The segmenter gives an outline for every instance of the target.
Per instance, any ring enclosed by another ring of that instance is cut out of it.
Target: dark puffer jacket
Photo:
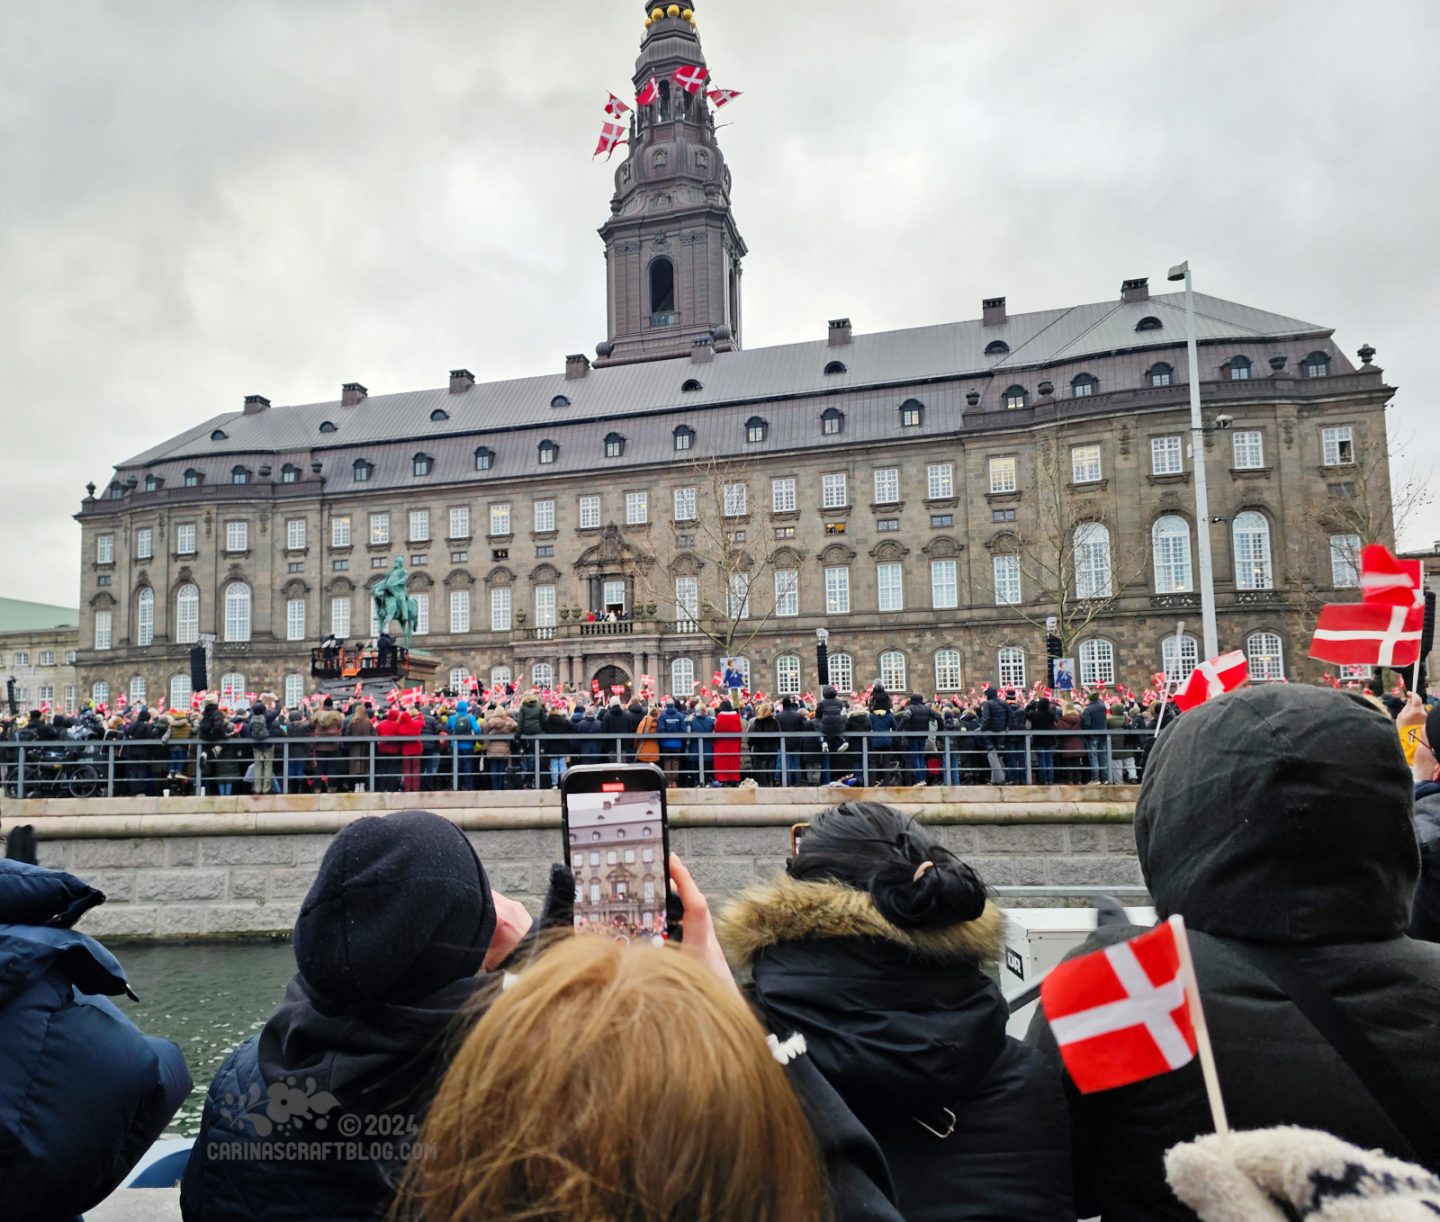
[[[1440,783],[1428,782],[1416,788],[1415,813],[1421,856],[1421,875],[1417,888],[1408,932],[1411,937],[1431,942],[1440,942]]]
[[[119,962],[99,943],[69,927],[105,896],[69,873],[0,859],[0,1114],[0,1217],[12,1222],[74,1218],[109,1195],[162,1131],[193,1086],[179,1049],[168,1041],[143,1035],[108,998],[130,992]]]
[[[1145,773],[1135,824],[1139,859],[1161,918],[1179,912],[1185,919],[1230,1125],[1244,1130],[1287,1124],[1325,1130],[1357,1145],[1416,1162],[1418,1142],[1437,1131],[1436,1100],[1440,1098],[1440,947],[1405,937],[1418,870],[1411,780],[1392,721],[1353,693],[1278,684],[1249,688],[1203,704],[1166,729]],[[1110,1222],[1194,1218],[1165,1185],[1163,1155],[1172,1145],[1212,1131],[1200,1066],[1194,1061],[1177,1072],[1091,1096],[1068,1090],[1076,1140],[1077,1206]],[[1279,986],[1245,955],[1253,944],[1283,958],[1331,996],[1408,1082],[1416,1105],[1397,1123]],[[1142,931],[1122,924],[1098,931],[1077,954],[1134,936]],[[1058,1061],[1053,1036],[1038,1014],[1027,1039]]]
[[[1059,1075],[1030,1049],[1005,1035],[1006,1007],[998,989],[980,966],[999,955],[1002,917],[991,904],[977,920],[932,930],[903,930],[882,917],[868,894],[839,883],[781,878],[743,893],[719,915],[719,935],[734,964],[752,969],[755,999],[771,1030],[782,1036],[801,1032],[815,1065],[879,1143],[893,1178],[901,1212],[911,1222],[933,1219],[1056,1222],[1072,1217],[1069,1127]]]

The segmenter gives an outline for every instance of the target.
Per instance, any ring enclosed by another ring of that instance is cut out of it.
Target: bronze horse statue
[[[381,632],[385,632],[393,621],[402,627],[404,647],[409,648],[412,634],[417,625],[418,611],[416,600],[408,595],[408,575],[402,558],[396,557],[390,572],[373,590],[373,596],[377,622]]]

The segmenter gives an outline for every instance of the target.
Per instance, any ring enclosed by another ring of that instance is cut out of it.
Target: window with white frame
[[[377,607],[373,594],[374,586],[372,585],[365,600],[369,610],[369,626],[368,633],[371,638],[378,639],[382,629],[379,619]]]
[[[408,541],[413,543],[428,542],[430,538],[430,517],[428,509],[413,509],[408,512]]]
[[[197,547],[197,540],[196,525],[193,523],[177,524],[176,533],[176,554],[181,555],[192,555],[196,553]]]
[[[303,675],[296,672],[286,674],[284,681],[284,702],[287,707],[293,709],[298,708],[305,695],[305,679]]]
[[[693,695],[695,684],[695,664],[692,658],[674,658],[670,666],[670,693],[683,700]]]
[[[501,586],[490,589],[490,627],[492,631],[510,631],[512,618],[512,600],[510,586]]]
[[[238,672],[230,672],[221,676],[219,690],[221,704],[232,709],[240,708],[246,698],[246,689],[245,676]]]
[[[627,525],[643,525],[648,523],[648,492],[641,490],[625,492],[625,520]]]
[[[552,664],[542,662],[535,662],[531,664],[530,675],[530,685],[543,691],[552,689],[554,685]]]
[[[42,684],[37,687],[37,698],[42,705],[53,705],[55,697],[55,689],[54,685]],[[145,680],[141,679],[142,685]]]
[[[136,535],[135,556],[136,560],[149,560],[153,558],[153,541],[154,535],[153,528],[145,527],[137,530]]]
[[[388,512],[377,512],[369,514],[369,536],[371,545],[388,545],[390,541],[390,518]]]
[[[730,574],[728,594],[728,614],[731,619],[744,619],[749,617],[749,576],[745,573],[738,572]]]
[[[454,506],[449,509],[448,522],[448,538],[453,540],[469,538],[471,533],[470,522],[470,506]]]
[[[995,601],[997,605],[1017,605],[1022,601],[1021,576],[1019,556],[1015,554],[1001,554],[992,557],[994,583]]]
[[[556,587],[552,584],[542,584],[534,586],[534,604],[535,624],[536,628],[553,628],[557,622]]]
[[[1098,444],[1071,446],[1072,482],[1076,484],[1097,482],[1102,478],[1101,449]]]
[[[1182,440],[1178,434],[1151,438],[1152,474],[1157,476],[1182,474],[1183,470]]]
[[[1325,466],[1349,465],[1355,463],[1354,452],[1353,431],[1351,426],[1336,426],[1322,428],[1322,461]]]
[[[874,503],[879,504],[896,504],[900,501],[899,488],[899,468],[876,468],[873,473],[874,485]]]
[[[1267,631],[1256,631],[1247,635],[1245,651],[1248,663],[1248,675],[1250,680],[1256,682],[1274,682],[1283,681],[1285,677],[1283,660],[1282,643],[1278,634]]]
[[[695,521],[697,514],[697,489],[692,486],[676,488],[673,493],[673,512],[674,520],[678,522]]]
[[[155,598],[153,588],[145,587],[137,593],[136,610],[136,645],[141,647],[152,645],[154,637],[154,622]]]
[[[958,607],[957,561],[952,559],[931,560],[930,568],[932,599],[932,609],[952,609]]]
[[[989,488],[990,493],[1009,493],[1017,490],[1017,460],[1015,456],[991,457],[988,462]]]
[[[1334,588],[1356,588],[1360,585],[1359,566],[1361,539],[1358,534],[1348,533],[1332,534],[1329,539],[1332,582]]]
[[[1341,664],[1338,676],[1341,680],[1356,681],[1362,681],[1370,677],[1373,668],[1367,664]]]
[[[286,545],[288,550],[300,550],[306,548],[306,518],[291,518],[286,520]]]
[[[747,515],[747,500],[748,488],[744,483],[728,483],[723,485],[722,492],[722,499],[723,517],[738,517]]]
[[[77,697],[75,685],[68,684],[63,687],[63,701],[64,711],[68,714],[72,714],[76,713]]]
[[[510,503],[491,503],[488,508],[489,518],[489,527],[488,534],[492,537],[506,537],[512,533],[511,522],[511,508]]]
[[[189,707],[193,695],[193,691],[188,674],[178,673],[171,677],[169,684],[169,707],[183,709]]]
[[[96,536],[96,564],[112,564],[114,560],[114,535],[109,533]]]
[[[879,655],[879,676],[881,684],[890,692],[903,692],[908,690],[906,655],[898,650],[886,650]]]
[[[39,665],[43,667],[55,665],[55,652],[52,650],[41,650],[39,656]]]
[[[824,583],[827,614],[841,614],[848,613],[850,609],[850,587],[848,566],[829,566],[824,569]]]
[[[822,508],[840,508],[848,505],[847,479],[845,472],[838,473],[827,473],[822,475]]]
[[[1113,644],[1107,640],[1097,638],[1082,642],[1079,648],[1079,676],[1081,685],[1088,688],[1113,685],[1115,681],[1115,660]]]
[[[1161,594],[1187,592],[1193,589],[1190,534],[1188,522],[1177,515],[1166,515],[1157,519],[1152,527],[1152,548],[1156,592]]]
[[[1074,563],[1076,586],[1076,597],[1083,600],[1108,597],[1112,596],[1111,551],[1109,530],[1100,522],[1086,522],[1078,525],[1074,532]]]
[[[468,632],[470,629],[471,593],[469,589],[450,590],[449,605],[449,627],[451,633]]]
[[[175,638],[176,644],[194,644],[198,642],[199,622],[199,591],[197,586],[187,583],[179,587],[176,592],[176,617]]]
[[[877,609],[881,611],[900,611],[904,609],[902,565],[898,562],[885,562],[876,565],[877,587]]]
[[[98,705],[103,704],[108,704],[110,694],[110,690],[108,682],[102,680],[92,683],[91,700]]]
[[[345,548],[351,546],[351,519],[347,514],[331,518],[331,546],[335,548]]]
[[[555,503],[554,499],[546,498],[533,501],[532,512],[533,529],[535,533],[546,533],[553,532],[556,528]],[[597,522],[598,520],[598,504],[597,506]]]
[[[599,528],[601,521],[601,498],[597,495],[588,495],[579,497],[579,529],[594,529]]]
[[[1199,647],[1197,638],[1189,634],[1185,634],[1178,638],[1172,634],[1162,638],[1161,646],[1162,660],[1162,670],[1167,681],[1173,684],[1184,683],[1199,663]]]
[[[248,550],[248,521],[226,521],[226,552],[243,552]]]
[[[245,642],[251,639],[251,610],[252,596],[250,586],[242,581],[232,581],[224,589],[224,641],[229,642]]]
[[[772,511],[776,513],[793,512],[796,508],[796,481],[794,477],[772,478]]]
[[[774,572],[775,604],[775,616],[780,617],[792,617],[798,615],[798,595],[799,575],[798,570],[791,568],[776,568]]]
[[[418,591],[410,596],[415,600],[416,608],[416,616],[414,630],[415,636],[428,635],[430,631],[430,593],[426,591]]]
[[[1262,513],[1251,510],[1236,515],[1232,529],[1236,570],[1236,588],[1242,590],[1268,590],[1273,588],[1269,523]]]
[[[107,608],[94,612],[94,649],[98,651],[111,650],[113,642],[112,634],[113,612]]]
[[[776,658],[776,694],[780,696],[801,694],[801,669],[800,658],[796,655],[782,655]]]
[[[602,606],[608,609],[615,608],[624,613],[627,604],[626,591],[626,582],[622,579],[607,579],[602,582]]]
[[[448,680],[448,687],[451,691],[463,694],[468,690],[471,673],[466,667],[455,667],[450,670]]]
[[[853,657],[847,653],[842,652],[829,655],[829,672],[830,684],[841,692],[855,691]]]
[[[1255,470],[1264,468],[1263,432],[1259,430],[1242,430],[1234,433],[1232,439],[1233,466],[1238,470]]]
[[[297,641],[305,639],[306,633],[306,600],[302,597],[287,599],[286,609],[287,641]]]
[[[676,625],[677,631],[693,631],[700,617],[699,578],[694,576],[676,576],[675,581]]]
[[[936,691],[959,691],[962,687],[962,678],[961,655],[958,649],[946,648],[936,651],[934,658],[934,675]]]
[[[927,497],[931,500],[954,498],[954,464],[949,462],[927,464]]]
[[[1018,647],[1008,646],[999,648],[997,656],[997,673],[999,685],[1006,687],[1024,688],[1026,680],[1026,662],[1024,650]]]
[[[351,601],[349,595],[338,595],[332,597],[330,603],[330,633],[338,640],[346,640],[350,636],[351,626]]]

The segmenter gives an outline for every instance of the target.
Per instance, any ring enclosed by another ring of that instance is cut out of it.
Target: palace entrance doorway
[[[612,697],[618,697],[624,703],[628,703],[633,693],[630,676],[627,672],[618,666],[609,665],[598,668],[593,678],[593,683],[598,684],[598,695],[607,704]]]

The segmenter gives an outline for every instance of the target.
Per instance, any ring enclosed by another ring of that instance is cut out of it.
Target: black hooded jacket
[[[262,1032],[241,1044],[219,1068],[205,1101],[201,1129],[182,1181],[181,1208],[186,1222],[381,1218],[390,1206],[404,1163],[345,1157],[267,1160],[211,1156],[216,1147],[268,1141],[314,1143],[357,1136],[394,1142],[397,1150],[413,1138],[485,984],[479,975],[497,920],[487,876],[469,841],[457,827],[427,811],[407,811],[356,820],[334,838],[301,910],[293,937],[298,971]]]
[[[1069,1125],[1059,1075],[1028,1048],[1005,1035],[1006,1003],[981,965],[999,954],[1001,919],[993,904],[976,920],[933,930],[905,930],[884,919],[866,893],[838,883],[781,878],[743,893],[719,915],[718,934],[733,963],[752,969],[755,1001],[771,1030],[782,1037],[802,1033],[814,1064],[880,1145],[896,1187],[901,1213],[911,1222],[977,1219],[1046,1222],[1072,1219]]]
[[[1288,1124],[1325,1130],[1355,1144],[1413,1161],[1426,1134],[1435,1132],[1440,1085],[1440,947],[1405,937],[1419,865],[1410,776],[1391,720],[1353,693],[1277,684],[1250,687],[1203,704],[1165,730],[1145,773],[1135,824],[1139,860],[1160,916],[1184,915],[1230,1125],[1241,1130]],[[1162,1157],[1174,1144],[1213,1131],[1199,1063],[1194,1061],[1175,1072],[1119,1089],[1083,1096],[1067,1086],[1074,1123],[1078,1206],[1110,1222],[1194,1218],[1166,1186]],[[1250,945],[1283,959],[1328,993],[1410,1085],[1417,1103],[1398,1124],[1283,989],[1245,954]],[[1027,1039],[1058,1063],[1055,1041],[1042,1015],[1036,1015]],[[1105,926],[1077,954],[1136,936],[1141,929]]]

